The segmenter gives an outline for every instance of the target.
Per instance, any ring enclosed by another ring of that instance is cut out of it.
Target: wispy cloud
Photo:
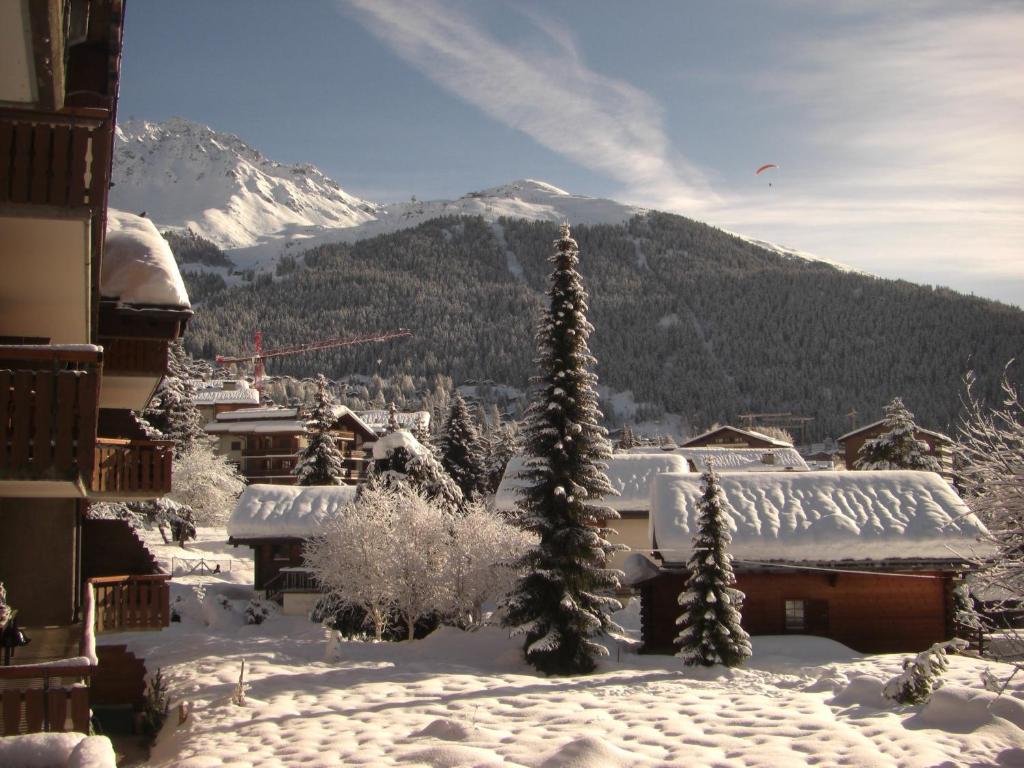
[[[442,87],[475,106],[494,119],[527,134],[537,142],[587,168],[606,174],[623,185],[623,192],[638,202],[673,209],[686,209],[714,198],[701,172],[672,151],[663,128],[662,109],[649,95],[625,82],[590,70],[566,31],[542,24],[536,16],[529,17],[548,43],[543,54],[522,51],[504,43],[470,17],[437,0],[418,0],[412,3],[395,0],[346,0],[344,6],[354,10],[356,17],[395,52]]]

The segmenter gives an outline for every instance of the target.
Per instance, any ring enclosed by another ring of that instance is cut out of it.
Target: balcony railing
[[[100,342],[104,349],[104,371],[110,375],[162,376],[167,372],[168,356],[168,341],[128,338],[100,338]]]
[[[122,495],[131,496],[159,496],[171,491],[171,472],[174,441],[97,438],[95,451],[96,455],[89,495],[100,497],[105,496],[115,498]]]
[[[0,203],[43,205],[63,207],[101,206],[104,199],[111,128],[105,111],[81,110],[73,114],[54,114],[11,109],[0,109]]]
[[[89,579],[89,585],[93,591],[95,606],[95,629],[97,633],[154,629],[158,630],[169,625],[170,618],[168,581],[172,578],[168,573],[147,575],[100,577]]]
[[[73,481],[91,476],[93,468],[101,353],[92,348],[49,346],[9,346],[0,346],[0,480],[58,480]]]

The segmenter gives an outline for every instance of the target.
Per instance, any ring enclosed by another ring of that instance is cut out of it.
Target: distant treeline
[[[881,406],[899,394],[926,427],[950,430],[958,414],[962,375],[971,368],[978,373],[981,393],[992,399],[1004,364],[1024,351],[1024,311],[951,291],[840,271],[826,264],[780,256],[703,224],[674,215],[650,213],[618,226],[574,226],[595,332],[591,339],[601,383],[650,404],[639,417],[654,417],[664,410],[682,414],[694,430],[750,412],[788,412],[813,418],[807,437],[837,436],[848,428],[847,412],[857,410],[860,424],[881,417]],[[194,356],[206,358],[250,349],[254,329],[262,329],[266,347],[405,327],[416,332],[412,339],[295,356],[271,361],[270,371],[302,377],[321,371],[334,379],[350,374],[423,377],[448,376],[456,382],[486,379],[523,388],[534,371],[534,329],[546,288],[552,242],[559,232],[556,223],[504,219],[493,225],[474,217],[433,219],[415,228],[350,244],[323,245],[279,264],[277,280],[264,276],[229,289],[213,277],[185,276],[201,303],[187,331],[186,345]],[[204,252],[203,263],[213,266],[217,255]]]

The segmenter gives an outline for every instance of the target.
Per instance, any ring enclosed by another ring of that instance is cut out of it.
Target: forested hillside
[[[1006,305],[900,281],[883,280],[769,252],[716,229],[678,216],[651,212],[621,225],[574,226],[596,331],[591,340],[601,382],[618,391],[632,390],[636,399],[684,416],[695,430],[717,421],[734,421],[739,413],[786,411],[815,418],[808,436],[838,435],[845,430],[851,407],[870,421],[893,396],[901,395],[923,425],[946,430],[957,416],[962,373],[973,367],[990,397],[1005,362],[1024,351],[1024,312]],[[383,376],[448,374],[457,384],[468,379],[487,379],[522,387],[533,372],[533,329],[545,288],[556,223],[505,219],[492,226],[479,218],[438,218],[411,229],[353,243],[320,246],[278,266],[278,280],[264,276],[230,289],[207,283],[185,339],[191,353],[206,358],[250,349],[253,330],[262,329],[266,347],[407,326],[416,333],[412,339],[273,360],[270,371],[301,376],[321,371],[334,378],[350,373]]]

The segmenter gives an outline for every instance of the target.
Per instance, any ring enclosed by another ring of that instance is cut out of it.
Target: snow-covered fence
[[[165,574],[104,577],[89,579],[89,585],[94,591],[97,633],[122,630],[160,629],[169,625],[170,618],[168,582],[172,576]]]
[[[233,567],[233,559],[180,558],[172,556],[171,567],[172,575],[209,574],[231,572]]]

